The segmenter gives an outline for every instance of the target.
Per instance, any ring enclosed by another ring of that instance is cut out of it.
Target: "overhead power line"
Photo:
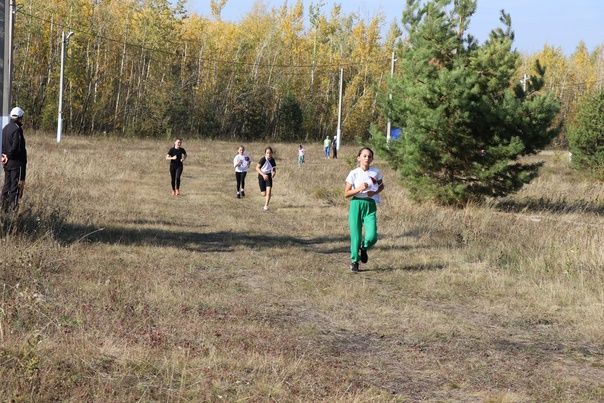
[[[363,61],[353,61],[345,63],[338,63],[316,64],[309,63],[305,64],[258,63],[234,60],[230,60],[215,58],[202,57],[198,59],[205,62],[237,65],[252,66],[256,68],[303,68],[307,69],[312,68],[333,68],[362,66],[374,64],[384,64],[390,60],[388,58]],[[95,33],[83,28],[65,24],[25,12],[17,9],[17,13],[49,24],[53,24],[63,29],[67,29],[76,33],[96,39],[101,39],[107,41],[141,49],[147,51],[176,57],[179,54],[162,49],[149,47],[142,44],[135,43],[117,39]]]
[[[221,71],[233,72],[234,71],[246,72],[250,73],[259,68],[303,69],[312,69],[316,70],[325,69],[338,69],[342,67],[353,67],[364,66],[374,64],[385,64],[391,62],[388,58],[354,62],[340,63],[312,64],[306,64],[258,63],[235,60],[229,60],[217,58],[203,57],[198,57],[197,60],[206,63],[222,65]],[[29,13],[18,8],[17,13],[48,24],[53,24],[58,27],[76,32],[80,36],[86,36],[94,39],[98,39],[147,51],[153,53],[161,54],[176,57],[180,56],[177,53],[157,48],[150,47],[139,43],[135,43],[113,38],[93,32],[84,28],[58,22],[39,16]],[[545,84],[550,89],[561,89],[591,85],[599,86],[604,83],[604,79],[597,80],[588,80],[581,82],[571,82],[556,84]],[[290,72],[286,74],[294,76],[307,74]],[[163,60],[156,59],[149,57],[147,59],[156,62],[163,62]],[[244,66],[250,68],[240,70],[232,66]],[[185,41],[194,45],[195,43],[191,41]]]

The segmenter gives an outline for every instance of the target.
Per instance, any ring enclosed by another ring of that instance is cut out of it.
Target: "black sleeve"
[[[274,170],[275,168],[276,170],[277,165],[275,160],[273,159],[271,159],[270,162]]]
[[[167,153],[167,155],[172,156],[174,156],[174,150],[175,150],[172,146],[172,149],[171,147]]]
[[[266,160],[265,156],[264,158],[263,156],[258,163],[258,165],[262,166],[261,167],[265,164]]]
[[[19,137],[17,130],[10,130],[7,134],[7,140],[4,145],[8,147],[2,150],[2,153],[6,154],[9,160],[15,159],[18,153],[18,149]]]

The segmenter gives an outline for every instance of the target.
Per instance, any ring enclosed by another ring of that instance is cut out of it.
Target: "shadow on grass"
[[[359,271],[363,272],[391,272],[395,271],[416,272],[424,272],[444,270],[448,267],[445,263],[419,263],[418,264],[404,265],[396,267],[390,266],[386,267],[382,267],[374,269],[363,269]]]
[[[184,220],[181,222],[162,220],[140,219],[128,219],[126,220],[120,221],[125,224],[140,225],[157,225],[169,227],[189,225],[190,227],[190,223],[188,223]],[[198,225],[195,227],[207,227],[207,225],[203,224],[202,225]]]
[[[533,212],[570,213],[583,213],[604,214],[604,203],[581,200],[573,201],[554,201],[543,198],[529,198],[517,201],[511,200],[501,201],[495,204],[495,208],[501,211],[516,213],[528,211]]]
[[[318,247],[326,244],[348,241],[348,236],[334,237],[323,236],[312,238],[300,238],[293,236],[283,236],[264,233],[236,232],[228,232],[222,231],[209,233],[185,231],[171,231],[149,228],[106,227],[102,228],[73,224],[66,224],[57,236],[59,242],[66,244],[98,242],[108,244],[143,246],[175,247],[190,251],[203,252],[227,252],[234,251],[236,247],[260,248],[281,247],[292,246],[315,252]]]
[[[342,247],[337,247],[325,249],[314,249],[313,251],[316,253],[329,255],[330,254],[334,254],[349,253],[350,251],[350,247],[348,246],[340,246]],[[334,241],[334,238],[330,238],[330,240]],[[346,241],[348,241],[348,238],[345,238]]]

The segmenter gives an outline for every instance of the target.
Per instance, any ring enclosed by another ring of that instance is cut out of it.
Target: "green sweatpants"
[[[352,262],[359,262],[359,248],[370,249],[377,241],[377,212],[375,200],[370,199],[361,199],[353,198],[350,203],[349,212],[349,223],[351,246],[350,244],[351,258]],[[362,235],[363,225],[365,229],[365,235],[364,240]]]

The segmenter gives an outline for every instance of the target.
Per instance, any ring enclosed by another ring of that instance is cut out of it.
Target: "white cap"
[[[23,109],[22,109],[19,107],[15,107],[11,110],[10,115],[10,116],[14,118],[18,118],[23,117],[24,113]]]

